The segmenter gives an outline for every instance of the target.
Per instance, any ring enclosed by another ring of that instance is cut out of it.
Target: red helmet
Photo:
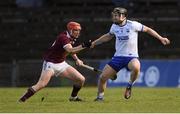
[[[71,30],[81,30],[81,25],[79,23],[75,22],[71,22],[73,21],[69,22],[67,25],[67,29],[70,31]]]

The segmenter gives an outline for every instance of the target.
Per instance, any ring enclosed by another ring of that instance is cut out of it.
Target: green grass
[[[15,113],[24,112],[35,112],[39,113],[44,112],[42,113],[49,112],[62,112],[66,113],[73,112],[93,112],[91,113],[98,112],[107,112],[111,113],[118,112],[156,112],[160,113],[167,112],[167,113],[180,112],[180,89],[178,88],[140,88],[134,87],[133,90],[133,95],[131,99],[127,100],[123,99],[124,88],[107,88],[105,92],[105,101],[103,102],[94,102],[93,100],[95,99],[96,95],[96,88],[94,87],[84,87],[80,92],[80,96],[85,99],[85,102],[69,102],[68,99],[71,92],[71,88],[60,87],[58,88],[46,88],[40,91],[25,103],[18,103],[17,101],[21,95],[25,92],[26,88],[0,88],[0,111],[1,113],[10,112],[17,112]],[[45,98],[43,102],[41,102],[41,99],[44,95]]]

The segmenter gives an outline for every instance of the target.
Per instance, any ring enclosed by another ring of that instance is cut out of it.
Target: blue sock
[[[127,86],[127,88],[131,88],[132,87],[132,83],[130,81]]]

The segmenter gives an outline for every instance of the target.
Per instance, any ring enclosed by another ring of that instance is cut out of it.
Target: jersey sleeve
[[[136,21],[133,21],[133,27],[135,31],[143,31],[143,25],[140,23]]]
[[[58,41],[62,46],[63,47],[68,44],[70,43],[70,42],[69,38],[65,36],[62,36],[58,38]]]
[[[114,25],[112,23],[112,25],[109,32],[110,35],[115,35],[114,32]]]

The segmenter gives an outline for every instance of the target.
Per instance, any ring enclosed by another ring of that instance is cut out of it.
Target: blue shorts
[[[133,59],[138,57],[127,57],[119,56],[115,56],[110,60],[112,61],[108,62],[108,66],[109,65],[115,70],[118,72],[120,72],[118,71],[122,69],[123,68],[127,68],[125,69],[129,70],[128,67],[128,63]]]

